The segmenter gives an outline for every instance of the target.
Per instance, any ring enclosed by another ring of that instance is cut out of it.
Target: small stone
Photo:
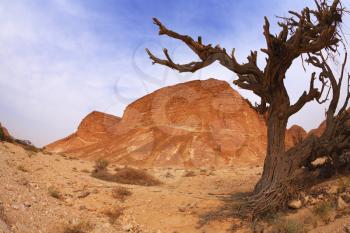
[[[124,226],[123,226],[122,230],[123,228],[123,230],[128,232],[132,230],[133,226],[132,224],[128,224]]]
[[[90,195],[90,193],[91,192],[87,191],[82,193],[77,197],[80,198],[84,198]]]
[[[24,204],[23,202],[24,206],[28,208],[32,206],[29,202],[24,202]]]
[[[301,200],[292,200],[288,203],[288,207],[292,209],[300,209],[302,207],[302,203]]]
[[[109,223],[105,223],[102,225],[106,228],[108,228],[112,225]]]
[[[337,208],[340,210],[342,210],[346,208],[347,207],[347,203],[341,198],[343,197],[338,197],[337,204]]]
[[[350,194],[345,194],[341,195],[342,199],[347,203],[350,204]]]
[[[338,192],[338,187],[334,186],[332,186],[328,189],[328,193],[333,194],[337,194]]]
[[[350,233],[350,224],[346,224],[348,225],[344,225],[344,229],[345,233]]]
[[[304,195],[303,200],[305,204],[308,203],[309,203],[310,197],[309,196],[305,196]]]

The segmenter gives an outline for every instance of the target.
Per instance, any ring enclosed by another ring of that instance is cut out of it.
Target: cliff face
[[[261,164],[264,160],[266,145],[266,127],[264,119],[256,113],[244,99],[225,82],[213,79],[202,81],[193,81],[163,88],[141,98],[127,107],[121,120],[115,117],[100,113],[98,117],[94,117],[97,113],[92,113],[84,119],[75,133],[46,147],[47,151],[69,153],[76,156],[93,160],[104,158],[116,163],[150,167],[152,166],[194,167],[227,166],[237,164]]]
[[[293,126],[289,128],[286,132],[286,147],[289,148],[299,143],[307,137],[307,132],[301,127],[297,125],[293,125]]]
[[[119,123],[120,118],[118,117],[100,112],[94,111],[89,114],[83,119],[78,128],[76,132],[72,134],[67,137],[50,144],[45,147],[46,151],[57,152],[62,152],[69,153],[105,140],[109,137],[111,131],[115,125]]]
[[[0,132],[1,130],[0,134],[2,134],[0,136],[6,138],[12,138],[12,137],[9,133],[7,129],[3,126],[2,126],[0,122]]]
[[[327,125],[326,126],[326,121],[323,121],[319,126],[319,127],[309,131],[308,135],[313,134],[316,136],[318,136],[318,137],[322,135],[325,130]],[[345,123],[348,125],[350,125],[350,120]],[[350,112],[350,108],[346,111]]]

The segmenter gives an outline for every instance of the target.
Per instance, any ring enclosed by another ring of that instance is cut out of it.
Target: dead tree
[[[265,17],[263,32],[267,47],[260,50],[266,54],[266,67],[262,70],[257,66],[257,51],[251,51],[247,62],[242,64],[237,61],[233,50],[229,55],[224,47],[203,44],[201,36],[197,41],[187,35],[182,35],[167,28],[157,19],[152,19],[159,28],[159,35],[165,35],[183,42],[198,56],[200,60],[184,64],[178,64],[173,61],[166,48],[163,51],[166,59],[160,59],[155,56],[147,49],[146,50],[153,64],[160,64],[182,72],[194,72],[217,61],[222,65],[236,74],[237,78],[233,83],[239,87],[251,91],[261,98],[261,103],[256,106],[256,110],[261,114],[267,115],[267,131],[268,141],[263,173],[248,201],[248,206],[254,215],[262,213],[273,208],[279,208],[284,206],[293,190],[297,170],[306,163],[308,159],[326,154],[333,155],[340,154],[350,146],[350,128],[346,123],[349,119],[350,114],[347,110],[350,96],[349,86],[347,92],[345,102],[339,107],[341,85],[345,76],[349,85],[350,75],[345,75],[346,55],[343,63],[340,76],[336,77],[327,61],[330,55],[336,55],[339,47],[342,43],[341,25],[344,12],[340,0],[334,0],[330,6],[326,0],[315,0],[315,9],[304,8],[301,12],[289,11],[291,17],[282,19],[278,24],[281,28],[280,34],[276,35],[271,34],[269,20]],[[285,145],[285,136],[288,119],[303,108],[310,101],[326,102],[329,98],[330,103],[326,115],[326,129],[320,137],[312,135],[294,147],[286,150]],[[284,82],[287,71],[295,59],[305,56],[306,61],[318,71],[311,75],[309,90],[304,92],[296,102],[291,104]],[[316,88],[316,80],[321,84],[321,88]]]

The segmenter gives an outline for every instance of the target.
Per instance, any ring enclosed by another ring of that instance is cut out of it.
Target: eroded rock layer
[[[263,117],[259,116],[246,100],[233,90],[227,82],[210,79],[202,81],[198,80],[167,87],[158,90],[139,99],[128,106],[125,111],[122,119],[102,113],[94,112],[88,115],[81,123],[76,133],[47,146],[46,150],[53,152],[65,152],[83,158],[94,160],[102,158],[121,164],[149,167],[153,166],[192,167],[230,166],[240,164],[261,164],[264,160],[266,145],[266,125]],[[290,139],[292,144],[295,139]],[[300,134],[298,129],[296,134]]]

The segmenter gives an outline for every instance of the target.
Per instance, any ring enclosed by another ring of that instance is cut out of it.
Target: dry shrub
[[[290,220],[281,218],[277,220],[277,221],[274,225],[272,232],[275,233],[305,233],[306,231],[306,230],[303,224],[299,221],[295,220]]]
[[[315,206],[313,210],[313,213],[318,217],[324,222],[328,224],[330,222],[333,212],[333,208],[331,203],[329,202],[322,202]]]
[[[76,224],[70,224],[64,227],[62,232],[65,233],[88,233],[93,229],[93,225],[91,223],[82,221],[84,222],[74,223]]]
[[[57,199],[61,199],[62,197],[61,193],[60,192],[56,187],[52,186],[51,185],[48,189],[48,192],[50,196]]]
[[[118,187],[113,188],[112,191],[112,196],[117,199],[123,201],[125,201],[126,197],[131,196],[132,194],[127,188],[118,186]]]
[[[100,159],[95,162],[95,166],[94,166],[96,170],[96,171],[105,170],[106,170],[109,164],[109,162],[108,161],[103,159]]]
[[[107,181],[119,183],[124,184],[128,184],[146,186],[151,186],[160,185],[161,183],[160,181],[151,175],[146,172],[147,171],[131,168],[126,167],[126,168],[119,169],[115,174],[111,174],[106,170],[97,170],[91,175],[95,178],[96,178]]]
[[[196,175],[194,171],[186,171],[184,175],[182,176],[187,177],[194,177]]]
[[[5,209],[3,205],[1,203],[0,205],[0,221],[1,219],[4,223],[8,223],[8,219],[5,213]]]
[[[123,209],[118,207],[117,208],[111,209],[104,212],[104,214],[108,217],[111,224],[114,224],[117,219],[123,214]]]
[[[19,145],[27,151],[35,153],[41,152],[43,150],[41,149],[36,147],[28,140],[26,140],[14,139],[13,142]]]
[[[86,169],[82,169],[81,172],[86,173],[90,173],[90,170]]]
[[[17,169],[23,172],[28,172],[28,168],[27,170],[23,165],[19,165],[18,164]]]
[[[338,183],[338,193],[342,193],[345,192],[350,189],[350,178],[348,177],[344,178],[342,178]]]

